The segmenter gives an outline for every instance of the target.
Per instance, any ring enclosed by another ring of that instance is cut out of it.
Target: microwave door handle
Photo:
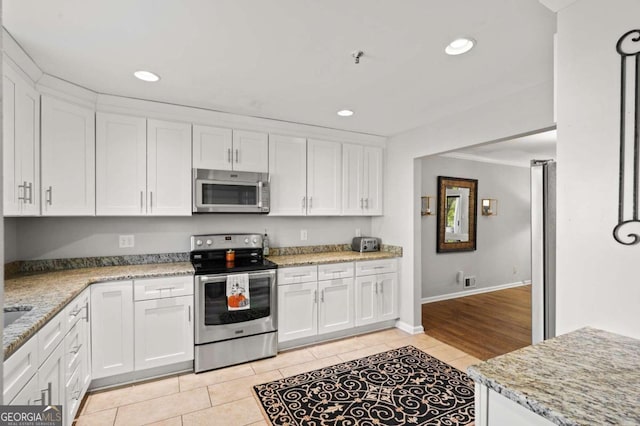
[[[261,181],[259,181],[257,187],[258,192],[257,203],[258,208],[262,208],[263,206],[263,182]]]

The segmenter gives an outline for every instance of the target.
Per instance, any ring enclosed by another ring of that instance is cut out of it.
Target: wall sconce
[[[421,199],[421,215],[423,216],[434,215],[433,201],[435,197],[431,196],[422,196]]]
[[[498,199],[484,198],[481,201],[481,211],[482,215],[487,216],[492,216],[497,215],[497,211]]]

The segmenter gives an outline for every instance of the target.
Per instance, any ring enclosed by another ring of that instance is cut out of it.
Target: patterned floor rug
[[[474,421],[474,388],[472,380],[464,373],[412,346],[406,346],[400,348],[263,384],[253,387],[266,415],[273,425],[350,425],[468,425]]]

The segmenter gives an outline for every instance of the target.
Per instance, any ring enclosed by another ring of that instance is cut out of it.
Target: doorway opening
[[[435,215],[424,215],[421,220],[422,310],[422,324],[426,334],[484,360],[524,347],[532,343],[532,248],[531,174],[530,165],[532,160],[555,160],[557,135],[555,130],[546,130],[530,135],[486,143],[422,159],[422,196],[435,196],[438,175],[478,180],[477,197],[477,246],[475,251],[436,253],[438,229]],[[466,278],[475,278],[476,287],[465,287]],[[482,210],[485,204],[493,207]]]

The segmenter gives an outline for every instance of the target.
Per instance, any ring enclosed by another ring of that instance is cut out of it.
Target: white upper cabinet
[[[233,130],[233,170],[238,171],[260,172],[267,173],[269,164],[268,159],[268,134],[260,132]]]
[[[269,152],[268,143],[268,137],[267,133],[229,129],[207,126],[193,125],[193,167],[197,168],[217,170],[229,170],[267,173],[269,168],[268,157]]]
[[[5,66],[3,78],[3,138],[4,214],[14,216],[24,215],[33,216],[40,214],[40,96],[34,88],[9,66]]]
[[[382,206],[382,195],[383,175],[382,170],[383,166],[382,159],[383,153],[382,148],[376,147],[363,147],[364,166],[363,169],[364,182],[363,186],[364,190],[364,215],[382,215],[383,211]]]
[[[133,216],[146,214],[146,166],[147,160],[146,119],[144,118],[97,112],[96,118],[96,215],[124,215]]]
[[[343,215],[382,215],[382,148],[347,144],[343,144],[343,184],[342,189]]]
[[[342,199],[341,195],[342,183],[342,144],[338,142],[325,141],[309,139],[307,146],[307,215],[340,215],[342,212]]]
[[[153,120],[148,120],[147,125],[147,213],[151,215],[168,216],[191,215],[191,124]]]
[[[95,115],[93,110],[47,96],[41,96],[41,120],[42,132],[41,136],[42,204],[42,214],[53,216],[95,215]]]
[[[306,214],[307,151],[305,138],[275,135],[269,135],[269,163],[270,185],[270,215],[286,215],[293,216]]]
[[[232,133],[231,129],[213,127],[207,126],[193,125],[193,168],[209,169],[214,170],[232,170],[233,152]]]

